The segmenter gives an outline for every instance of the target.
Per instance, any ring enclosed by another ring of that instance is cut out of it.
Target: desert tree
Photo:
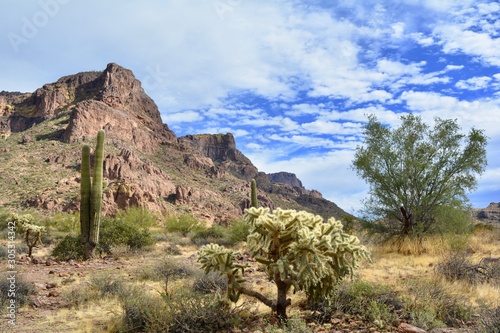
[[[396,128],[385,127],[374,115],[368,116],[368,122],[364,128],[364,144],[357,147],[352,166],[356,173],[369,184],[369,198],[365,200],[365,211],[375,219],[384,231],[398,235],[397,239],[401,240],[409,236],[421,236],[438,229],[439,220],[437,216],[442,214],[443,209],[464,210],[469,204],[467,194],[477,186],[477,177],[484,171],[487,164],[486,155],[487,138],[482,130],[472,128],[467,135],[463,134],[456,120],[435,118],[433,127],[423,122],[422,117],[410,114],[401,117],[402,124]]]

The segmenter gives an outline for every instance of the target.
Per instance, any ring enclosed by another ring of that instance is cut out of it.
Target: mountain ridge
[[[325,217],[334,216],[338,218],[348,214],[334,203],[324,199],[318,191],[305,189],[299,179],[293,174],[285,172],[268,175],[259,171],[247,157],[236,148],[236,142],[232,134],[197,134],[177,137],[162,120],[157,105],[146,93],[132,71],[110,62],[103,72],[91,71],[64,76],[53,83],[46,84],[32,93],[0,92],[0,147],[1,155],[0,182],[11,184],[0,198],[0,204],[10,207],[31,207],[53,211],[74,211],[78,210],[79,163],[81,144],[92,144],[98,129],[106,130],[104,208],[105,214],[114,214],[117,210],[137,205],[153,210],[187,212],[211,222],[228,223],[239,216],[248,205],[249,180],[255,178],[258,182],[260,203],[264,206],[307,210]]]

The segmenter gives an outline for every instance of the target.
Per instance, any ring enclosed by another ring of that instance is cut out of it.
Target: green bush
[[[48,232],[55,230],[62,232],[73,233],[80,233],[80,226],[79,219],[80,221],[79,213],[72,214],[68,213],[60,212],[56,212],[51,216],[43,219],[42,223],[46,228]]]
[[[146,209],[139,207],[130,207],[126,210],[121,210],[117,213],[116,218],[117,219],[125,222],[125,224],[133,225],[140,228],[149,228],[153,226],[157,223],[157,217],[153,213]]]
[[[132,220],[122,219],[118,217],[114,218],[108,218],[110,217],[102,219],[101,223],[98,249],[111,255],[113,247],[121,245],[127,246],[129,250],[134,251],[143,249],[154,244],[155,241],[147,227],[143,226],[137,224],[137,220]]]
[[[329,298],[317,303],[309,304],[309,308],[315,310],[316,315],[314,319],[321,323],[329,322],[333,318],[339,313],[354,315],[375,323],[381,327],[397,323],[397,316],[396,311],[402,308],[402,304],[398,297],[397,293],[387,286],[381,285],[360,280],[349,282],[343,282],[334,290]]]
[[[201,227],[201,224],[195,218],[188,214],[182,214],[181,216],[177,216],[173,215],[166,217],[165,222],[165,227],[168,232],[175,233],[179,233],[185,236],[189,233]]]
[[[227,233],[227,229],[223,227],[217,225],[213,225],[212,227],[206,228],[199,227],[189,234],[191,239],[193,243],[199,246],[204,245],[211,243],[215,243],[221,245],[229,245],[229,241],[226,239]]]
[[[241,219],[232,222],[228,230],[229,236],[228,240],[231,245],[233,245],[239,242],[245,242],[250,232],[250,225],[243,220]]]
[[[81,242],[81,237],[70,234],[67,235],[61,240],[57,243],[52,252],[52,256],[57,260],[67,261],[71,259],[78,260],[83,259],[84,253],[83,248]]]

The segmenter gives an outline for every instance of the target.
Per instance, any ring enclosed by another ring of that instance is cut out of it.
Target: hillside
[[[103,72],[84,72],[63,77],[53,83],[47,84],[32,93],[0,92],[0,183],[3,189],[0,194],[0,205],[13,210],[30,207],[51,211],[77,211],[79,204],[79,175],[81,146],[87,143],[92,145],[98,129],[104,129],[107,135],[106,140],[104,170],[104,213],[112,215],[118,210],[133,206],[142,206],[155,211],[187,212],[207,221],[225,224],[240,216],[249,203],[249,179],[257,178],[260,204],[271,208],[279,206],[310,211],[326,217],[342,217],[346,213],[335,204],[323,198],[319,192],[305,189],[295,175],[286,172],[269,175],[259,171],[237,148],[233,134],[215,134],[176,136],[162,120],[157,106],[145,92],[132,72],[116,64],[110,63]]]

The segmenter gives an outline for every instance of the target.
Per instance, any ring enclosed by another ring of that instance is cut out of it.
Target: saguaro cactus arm
[[[90,164],[90,148],[87,144],[82,147],[81,174],[81,183],[80,190],[81,194],[80,209],[80,219],[82,243],[84,244],[88,243],[89,239],[90,223],[90,203],[91,187]]]
[[[94,156],[94,172],[92,184],[90,207],[90,227],[89,242],[94,245],[98,244],[102,202],[102,184],[103,174],[104,144],[105,132],[101,129],[98,133],[97,138],[96,148]]]
[[[257,189],[257,187],[255,179],[252,179],[251,182],[251,207],[257,208],[258,206]]]

